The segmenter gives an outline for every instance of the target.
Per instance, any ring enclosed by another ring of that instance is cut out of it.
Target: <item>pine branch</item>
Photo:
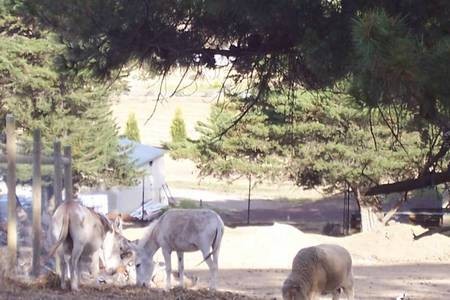
[[[162,76],[161,81],[159,88],[158,95],[155,103],[151,114],[150,115],[146,120],[144,123],[145,126],[149,121],[150,121],[156,112],[157,107],[160,101],[160,100],[162,93],[162,87],[165,80],[168,72],[168,68],[166,68]]]
[[[226,128],[216,137],[211,141],[214,142],[217,140],[220,140],[223,136],[227,134],[227,132],[236,126],[248,113],[261,98],[263,94],[267,92],[269,78],[270,78],[272,67],[272,62],[269,58],[269,62],[266,62],[270,65],[269,66],[266,72],[263,76],[259,84],[257,96],[252,98],[251,102],[247,103],[243,111],[239,114],[237,118],[235,118],[231,124]]]
[[[386,118],[380,106],[378,106],[378,111],[379,109],[380,114],[383,119],[385,123],[388,127],[392,135],[399,144],[406,154],[409,155],[409,154],[402,142],[400,140],[398,134],[396,134],[396,133],[389,122]]]
[[[420,172],[420,176],[423,176],[430,173],[429,169],[433,166],[435,166],[437,162],[443,158],[447,154],[450,149],[450,131],[448,131],[443,133],[442,143],[441,147],[438,152],[433,157],[429,157],[427,162]]]
[[[410,191],[440,184],[450,181],[450,171],[448,168],[447,170],[439,173],[434,173],[425,175],[414,179],[410,179],[393,183],[387,184],[383,184],[369,188],[365,193],[366,196],[395,193],[402,192]]]

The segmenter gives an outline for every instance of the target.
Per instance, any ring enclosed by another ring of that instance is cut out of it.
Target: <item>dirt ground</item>
[[[66,300],[85,299],[147,299],[151,300],[162,299],[178,300],[211,299],[235,300],[258,299],[281,299],[279,286],[289,272],[285,269],[221,269],[220,274],[220,291],[214,293],[203,289],[183,290],[176,288],[169,292],[165,292],[160,289],[149,289],[129,287],[116,288],[106,287],[99,288],[85,287],[78,293],[56,289],[45,288],[38,286],[27,286],[0,282],[0,299],[62,299]],[[449,274],[450,264],[404,264],[400,265],[354,266],[356,293],[355,299],[394,299],[406,292],[407,299],[449,299],[450,293],[450,285]],[[208,271],[204,270],[189,271],[205,280],[208,276]],[[321,299],[331,299],[325,296]],[[200,286],[205,286],[204,281]]]
[[[300,248],[321,243],[338,243],[350,250],[354,261],[356,299],[394,299],[404,293],[411,299],[450,299],[450,238],[440,235],[429,236],[413,242],[412,233],[418,234],[424,231],[421,227],[398,224],[369,234],[359,234],[343,238],[334,238],[319,235],[325,223],[342,223],[342,197],[331,197],[317,202],[318,197],[305,192],[292,189],[273,187],[278,192],[284,192],[281,197],[291,194],[296,198],[304,198],[301,204],[290,201],[276,201],[258,198],[252,202],[251,223],[269,224],[275,222],[295,224],[296,228],[287,225],[277,224],[275,226],[227,228],[222,244],[219,281],[219,288],[265,299],[280,298],[280,287],[289,270],[292,258]],[[151,94],[152,87],[134,78],[129,93],[119,100],[113,111],[120,128],[124,125],[129,112],[135,112],[139,123],[143,143],[157,145],[170,140],[169,127],[177,106],[181,108],[187,125],[188,134],[191,138],[196,136],[195,123],[199,120],[206,121],[214,96],[194,94],[190,97],[174,97],[157,107],[157,113],[148,123],[144,124],[153,109],[155,93]],[[241,192],[233,195],[221,195],[184,190],[174,191],[175,197],[207,201],[205,205],[220,211],[222,217],[227,224],[242,223],[247,218],[245,184],[243,181]],[[200,189],[202,184],[208,185],[218,184],[213,180],[203,178],[200,184],[194,162],[173,161],[166,155],[166,179],[171,188],[189,186],[196,181]],[[204,265],[195,267],[201,260],[200,254],[194,253],[185,255],[187,271],[200,277],[199,287],[207,286],[208,273]],[[139,238],[143,229],[129,229],[127,233],[130,238]]]
[[[355,299],[394,299],[404,293],[411,299],[450,299],[450,281],[449,277],[450,263],[446,264],[417,264],[383,265],[363,266],[357,265],[354,267],[355,281]],[[220,272],[220,288],[230,291],[256,297],[263,299],[281,299],[281,293],[280,288],[281,284],[288,274],[288,270],[284,269],[222,269]],[[208,276],[208,271],[193,271],[193,274],[206,279]],[[320,299],[331,299],[331,296],[325,296]]]
[[[226,228],[222,243],[220,258],[219,289],[243,294],[263,299],[281,299],[280,287],[288,274],[292,259],[298,250],[305,247],[322,243],[332,243],[339,244],[347,248],[353,256],[356,293],[356,299],[394,299],[404,293],[411,299],[450,299],[450,238],[442,235],[433,235],[414,241],[412,232],[418,234],[424,231],[422,227],[396,223],[373,232],[356,234],[348,237],[332,237],[309,233],[304,233],[290,225],[276,223],[272,226],[256,226],[232,228]],[[199,276],[199,288],[207,287],[209,275],[205,265],[197,266],[201,259],[200,253],[185,254],[185,264],[187,272]],[[140,237],[144,229],[140,228],[129,228],[125,233],[131,240]],[[156,260],[163,261],[161,254],[157,253]],[[176,267],[175,258],[171,264]]]
[[[116,288],[85,288],[79,293],[2,283],[0,278],[0,299],[160,299],[281,299],[281,286],[289,272],[293,256],[302,248],[323,243],[339,244],[349,250],[353,258],[354,268],[356,299],[393,299],[404,294],[410,299],[450,299],[450,238],[437,233],[414,241],[413,234],[417,235],[425,231],[422,227],[393,222],[388,226],[366,233],[360,233],[344,237],[332,237],[319,234],[320,225],[327,221],[336,222],[340,215],[335,213],[339,205],[339,198],[315,201],[307,201],[300,204],[290,201],[259,200],[254,202],[252,220],[265,223],[274,222],[274,225],[254,226],[226,227],[221,247],[218,285],[219,293],[211,293],[204,289],[208,284],[209,274],[206,264],[197,265],[203,260],[199,252],[185,254],[185,266],[187,274],[198,276],[199,280],[197,286],[189,291],[177,289],[168,293],[156,289],[148,290],[128,287]],[[224,219],[232,220],[242,220],[245,215],[245,200],[222,198],[204,204],[218,209]],[[131,240],[140,238],[146,230],[141,227],[130,227],[125,229],[124,234]],[[158,261],[164,261],[159,251],[154,258]],[[279,221],[288,221],[288,216],[296,227]],[[172,266],[176,269],[177,263],[173,254]]]
[[[253,298],[242,295],[234,294],[230,292],[211,292],[205,289],[199,290],[184,290],[179,288],[175,288],[168,292],[158,289],[139,288],[126,286],[121,288],[113,287],[84,287],[78,292],[63,291],[57,288],[50,288],[43,286],[35,285],[31,286],[22,284],[0,281],[0,299],[7,299],[34,300],[41,299],[64,300],[90,299],[105,300],[109,299],[122,300],[130,299],[149,300],[158,300],[162,299],[171,300],[195,300],[199,299],[218,300],[245,300]]]

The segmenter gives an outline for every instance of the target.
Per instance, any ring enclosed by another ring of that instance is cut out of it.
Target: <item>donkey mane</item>
[[[143,236],[139,241],[139,245],[141,248],[145,246],[149,241],[153,239],[156,233],[155,227],[156,227],[159,222],[162,218],[158,218],[150,223],[146,228],[145,232]]]
[[[97,216],[100,221],[101,225],[102,224],[104,231],[105,232],[113,231],[113,228],[111,222],[102,214],[96,211],[92,208],[91,207],[87,207],[91,213],[92,213]]]
[[[113,228],[111,222],[103,215],[99,213],[96,214],[98,215],[102,225],[103,225],[106,232],[111,231],[113,231]]]

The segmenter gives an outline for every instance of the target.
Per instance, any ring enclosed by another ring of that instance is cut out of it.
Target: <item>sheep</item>
[[[332,293],[333,300],[338,300],[341,292],[344,292],[348,299],[353,300],[354,298],[352,264],[352,260],[348,251],[341,246],[329,244],[322,244],[320,245],[301,249],[296,255],[292,264],[292,270],[288,277],[284,282],[282,289],[283,300],[310,300],[317,299],[321,294]]]

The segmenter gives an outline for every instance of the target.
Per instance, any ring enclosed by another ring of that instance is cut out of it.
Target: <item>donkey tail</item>
[[[214,238],[212,242],[212,250],[198,265],[202,264],[204,262],[212,256],[217,250],[220,246],[221,241],[223,234],[224,229],[223,228],[223,224],[222,226],[218,226],[216,229]]]
[[[63,217],[61,230],[60,235],[58,239],[49,252],[48,257],[49,257],[53,256],[58,248],[66,239],[68,235],[69,229],[69,215],[67,210],[66,209],[63,213]]]

